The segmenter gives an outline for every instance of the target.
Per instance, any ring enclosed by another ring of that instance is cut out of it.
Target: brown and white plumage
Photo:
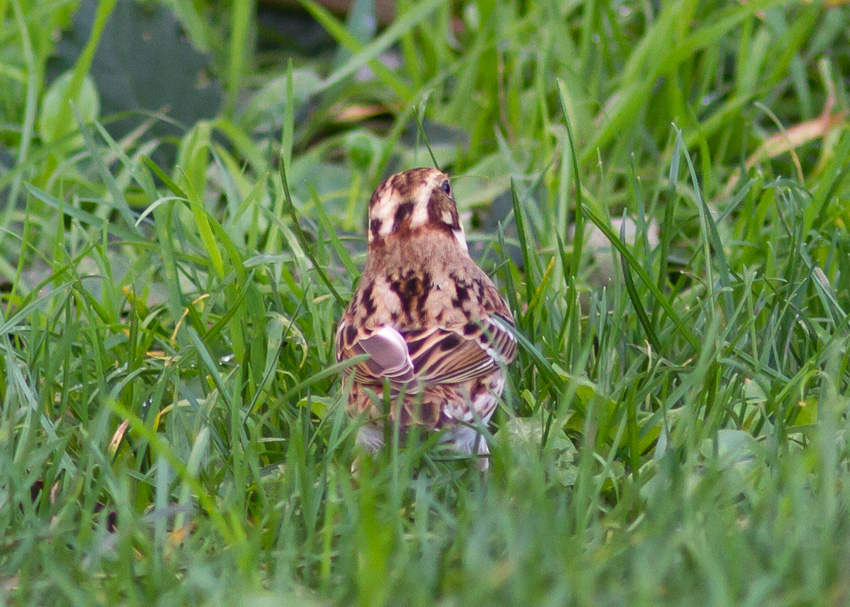
[[[385,180],[374,192],[369,202],[369,229],[367,261],[361,282],[339,325],[335,344],[338,362],[365,353],[371,357],[346,371],[347,409],[354,416],[365,415],[371,421],[360,429],[359,442],[373,451],[383,443],[382,423],[386,418],[383,395],[385,381],[389,384],[391,405],[388,413],[404,430],[415,423],[429,430],[448,429],[442,438],[461,452],[471,453],[477,441],[479,453],[488,453],[486,444],[469,424],[488,423],[505,384],[504,367],[515,358],[516,342],[511,313],[491,279],[471,260],[447,176],[435,169],[419,168],[400,173]]]

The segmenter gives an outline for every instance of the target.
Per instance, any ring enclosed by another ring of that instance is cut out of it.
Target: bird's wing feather
[[[341,361],[360,354],[369,354],[370,358],[354,367],[355,380],[361,383],[381,384],[385,378],[389,380],[391,388],[395,391],[406,385],[406,391],[417,391],[419,386],[405,340],[399,332],[390,326],[383,326],[370,330],[348,331],[348,326],[343,320],[337,332],[337,360]]]
[[[516,340],[511,331],[513,324],[508,317],[492,315],[486,319],[449,328],[442,327],[407,333],[405,337],[415,373],[419,380],[426,385],[445,383],[460,383],[486,374],[502,365],[510,363],[515,358]]]
[[[425,385],[462,382],[485,375],[500,366],[510,363],[515,358],[516,340],[511,330],[513,324],[509,318],[499,315],[493,315],[486,319],[449,328],[441,327],[407,332],[403,335],[393,328],[385,325],[369,331],[348,329],[344,321],[337,332],[337,359],[341,361],[359,354],[369,354],[371,358],[354,367],[355,380],[360,383],[379,384],[386,378],[395,392],[404,385],[407,392],[417,392]]]

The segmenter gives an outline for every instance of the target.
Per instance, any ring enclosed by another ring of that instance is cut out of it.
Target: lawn
[[[845,1],[639,2],[397,1],[395,19],[377,24],[372,1],[358,1],[346,17],[304,0],[299,11],[245,1],[0,0],[0,605],[648,605],[850,605],[850,140],[850,8]],[[333,349],[335,327],[363,269],[368,196],[381,179],[401,169],[436,165],[450,173],[475,260],[493,277],[514,312],[520,345],[501,404],[490,426],[492,459],[488,473],[435,447],[434,437],[400,437],[352,476],[357,427],[345,417]]]

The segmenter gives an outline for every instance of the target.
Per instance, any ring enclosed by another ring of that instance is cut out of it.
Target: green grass
[[[150,115],[136,116],[139,131],[113,140],[87,75],[98,40],[94,35],[61,89],[45,77],[57,29],[68,24],[77,2],[0,0],[0,288],[0,603],[14,605],[162,604],[415,605],[846,605],[850,599],[850,294],[850,132],[847,128],[850,12],[846,6],[781,2],[540,3],[401,1],[395,23],[375,33],[363,1],[346,25],[311,1],[304,5],[335,41],[315,57],[254,48],[260,27],[246,8],[170,1],[192,43],[208,51],[225,95],[219,117],[187,125],[177,140],[149,134]],[[367,197],[383,175],[431,162],[450,171],[476,255],[504,291],[516,317],[521,348],[493,425],[491,472],[483,478],[469,462],[448,459],[423,440],[391,446],[352,479],[355,427],[342,412],[332,336],[365,259],[363,229]],[[610,218],[634,217],[638,236],[624,245]],[[595,225],[613,245],[612,261],[592,249]],[[96,18],[105,29],[113,2],[102,2]],[[391,68],[379,61],[388,49],[399,57]],[[826,106],[838,119],[815,122]],[[176,164],[155,159],[171,149]],[[371,67],[372,82],[355,77]]]

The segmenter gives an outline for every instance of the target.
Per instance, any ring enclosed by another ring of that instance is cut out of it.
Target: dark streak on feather
[[[373,298],[373,283],[371,283],[364,288],[362,296],[362,305],[364,306],[367,318],[372,316],[377,311],[377,307]]]
[[[460,229],[459,216],[454,202],[439,189],[434,189],[430,195],[427,207],[429,222],[433,225],[449,233]],[[450,218],[449,222],[444,221],[444,213],[448,212]]]
[[[456,334],[452,334],[441,340],[440,345],[440,349],[443,351],[448,351],[455,348],[460,344],[461,340],[460,336]]]
[[[474,289],[477,301],[482,301],[484,297],[485,286],[481,278],[477,277],[473,279]]]
[[[409,321],[414,320],[414,316],[421,318],[424,314],[425,304],[433,286],[431,274],[426,272],[419,274],[410,270],[399,276],[388,275],[386,278],[390,288],[398,297],[403,312]]]
[[[401,173],[393,176],[391,183],[392,188],[403,195],[408,188],[408,181],[405,173]]]
[[[452,299],[452,305],[456,308],[463,308],[465,303],[470,300],[469,283],[463,278],[456,273],[451,272],[450,277],[455,288],[456,295]]]
[[[369,207],[370,209],[374,207],[380,199],[385,189],[385,182],[378,186],[370,198],[369,203]]]
[[[392,232],[396,232],[399,228],[401,223],[411,216],[414,206],[412,202],[407,202],[399,205],[394,215]]]

